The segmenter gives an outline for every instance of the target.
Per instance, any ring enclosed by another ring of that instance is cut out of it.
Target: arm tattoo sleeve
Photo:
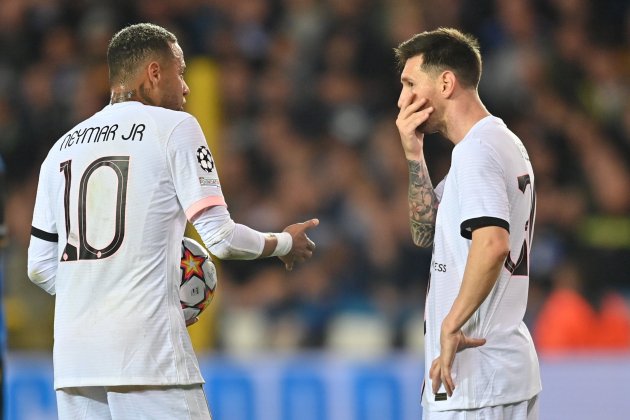
[[[412,237],[414,244],[420,247],[427,247],[431,246],[433,242],[438,201],[433,188],[425,162],[408,160],[409,176],[409,184],[408,197],[410,222]]]

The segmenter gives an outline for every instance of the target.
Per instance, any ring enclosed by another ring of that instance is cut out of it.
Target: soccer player
[[[182,110],[189,89],[184,80],[185,58],[174,34],[153,24],[136,24],[123,29],[112,37],[107,53],[111,91],[111,103],[67,132],[53,146],[41,167],[28,256],[29,279],[49,293],[56,294],[54,345],[54,382],[60,419],[210,419],[198,364],[187,333],[178,293],[180,251],[186,220],[192,222],[209,250],[221,259],[250,259],[278,256],[288,269],[312,256],[314,245],[305,232],[319,223],[317,219],[288,226],[282,233],[265,234],[231,221],[213,159],[197,120]]]
[[[414,243],[422,247],[434,246],[425,311],[425,363],[430,367],[425,373],[422,401],[425,419],[536,419],[538,415],[537,395],[541,390],[538,361],[531,336],[523,322],[528,292],[529,255],[535,210],[534,175],[525,147],[502,121],[488,112],[479,98],[477,88],[481,73],[481,58],[477,40],[454,29],[441,28],[434,31],[417,34],[397,47],[395,53],[401,72],[402,88],[398,103],[399,113],[396,121],[409,170],[409,202],[411,230]],[[430,180],[423,151],[424,135],[438,132],[454,144],[450,172],[434,189]]]

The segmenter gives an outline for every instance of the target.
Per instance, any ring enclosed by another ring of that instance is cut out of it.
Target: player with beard
[[[434,246],[425,310],[425,358],[426,368],[422,400],[425,420],[501,419],[538,419],[538,395],[541,390],[538,360],[531,336],[523,321],[527,301],[529,278],[529,259],[535,211],[534,174],[524,146],[499,118],[491,115],[480,100],[477,89],[481,74],[481,58],[477,40],[454,29],[441,28],[434,31],[418,34],[398,46],[395,51],[401,73],[402,88],[398,103],[399,113],[396,122],[409,169],[409,211],[413,242],[420,247]],[[438,132],[454,144],[449,174],[434,188],[430,179],[423,150],[425,134]]]

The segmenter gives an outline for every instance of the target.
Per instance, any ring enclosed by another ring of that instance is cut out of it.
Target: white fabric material
[[[42,165],[33,218],[33,227],[50,234],[58,234],[54,347],[55,387],[126,385],[185,385],[203,382],[186,327],[178,295],[181,242],[188,214],[192,216],[205,208],[225,204],[216,170],[199,125],[191,115],[135,102],[127,102],[108,106],[71,130],[56,142]],[[30,266],[37,265],[37,255],[29,254]]]
[[[88,387],[62,388],[56,392],[59,419],[88,420],[142,420],[165,419],[192,420],[212,420],[204,392],[201,385],[189,385],[187,386],[159,387],[133,386],[111,387]]]
[[[46,241],[36,237],[32,237],[28,249],[28,275],[32,282],[44,290],[51,295],[55,295],[55,283],[57,268],[57,253],[58,243]]]
[[[441,411],[436,411],[432,412],[426,411],[423,414],[423,420],[539,420],[539,414],[538,395],[532,398],[532,399],[513,404],[479,408],[480,409]]]
[[[521,141],[497,117],[486,117],[477,123],[453,151],[450,171],[439,191],[441,198],[437,214],[430,282],[425,310],[426,327],[425,346],[425,359],[427,368],[440,353],[440,331],[442,322],[449,311],[460,289],[471,241],[461,235],[471,234],[464,227],[490,224],[510,228],[510,260],[517,261],[525,243],[527,258],[529,253],[530,211],[533,205],[533,191],[534,177],[529,159]],[[504,267],[491,293],[462,329],[467,336],[486,339],[487,343],[481,347],[463,350],[456,355],[452,370],[456,388],[452,396],[442,401],[435,401],[428,368],[425,373],[425,384],[422,401],[426,411],[461,410],[509,404],[530,399],[541,391],[541,385],[538,361],[532,339],[523,321],[528,295],[528,265],[526,261],[514,274]],[[531,182],[521,191],[518,179],[528,175]],[[443,385],[438,393],[445,393]],[[524,270],[525,275],[516,274]]]
[[[194,226],[211,253],[221,259],[232,259],[249,260],[258,258],[261,254],[264,248],[265,240],[265,235],[246,226],[236,223],[231,219],[226,207],[222,206],[214,206],[198,214],[193,221]]]

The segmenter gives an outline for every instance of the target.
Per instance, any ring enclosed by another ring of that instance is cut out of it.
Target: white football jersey
[[[126,102],[108,106],[72,129],[57,141],[42,164],[33,219],[33,235],[45,240],[58,241],[54,343],[55,388],[86,386],[129,385],[183,385],[203,382],[186,327],[179,299],[181,243],[187,219],[206,207],[225,204],[213,159],[198,122],[189,114],[134,102]]]
[[[529,275],[529,254],[535,211],[534,176],[527,152],[521,142],[499,118],[488,116],[477,123],[453,150],[450,172],[435,189],[439,202],[436,222],[430,281],[425,311],[426,332],[425,341],[425,383],[423,395],[423,406],[430,411],[461,410],[508,404],[529,399],[540,392],[541,388],[538,360],[531,336],[523,321],[528,295]],[[510,232],[510,253],[493,290],[461,330],[468,336],[487,339],[486,345],[461,351],[456,355],[452,370],[456,388],[452,396],[447,398],[443,385],[435,396],[429,374],[430,363],[440,355],[440,335],[441,325],[459,292],[471,243],[472,229],[490,225],[503,227]]]

